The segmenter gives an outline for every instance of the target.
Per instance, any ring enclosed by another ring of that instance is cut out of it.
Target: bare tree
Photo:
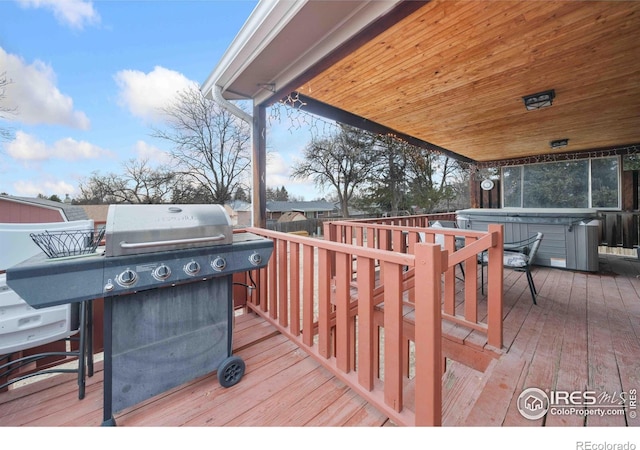
[[[163,203],[171,200],[175,186],[180,176],[165,168],[151,168],[146,160],[130,160],[123,165],[124,173],[120,174],[111,173],[104,175],[94,172],[88,179],[81,182],[79,188],[82,195],[77,199],[77,203],[92,204],[117,203],[142,203],[146,204],[157,203]]]
[[[340,204],[343,217],[349,217],[348,205],[357,188],[365,183],[374,167],[370,151],[366,151],[373,145],[374,137],[368,132],[341,124],[340,132],[332,136],[320,139],[314,139],[303,151],[304,160],[293,166],[291,177],[302,179],[311,177],[317,186],[322,187],[330,186],[334,188]]]
[[[180,174],[177,178],[173,188],[171,199],[171,203],[180,204],[208,204],[213,203],[210,191],[200,184],[193,182],[193,179],[186,177]]]
[[[17,109],[8,107],[5,103],[6,93],[6,88],[12,82],[6,77],[6,72],[2,72],[0,75],[0,119],[7,119],[17,113]],[[0,139],[10,139],[12,135],[11,129],[2,127],[0,127]]]
[[[154,129],[153,136],[173,143],[172,156],[178,164],[177,169],[211,192],[212,202],[222,204],[231,200],[237,189],[244,186],[248,177],[247,171],[250,163],[250,130],[247,124],[202,95],[200,90],[194,87],[180,93],[176,102],[162,111],[168,116],[166,129]]]

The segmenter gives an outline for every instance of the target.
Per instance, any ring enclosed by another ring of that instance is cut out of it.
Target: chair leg
[[[537,291],[534,283],[533,278],[529,270],[526,270],[526,273],[527,279],[531,293],[534,305],[537,305],[536,299]]]

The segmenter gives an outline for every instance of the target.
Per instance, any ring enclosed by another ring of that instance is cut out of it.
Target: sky
[[[79,185],[92,174],[124,173],[123,164],[132,159],[147,160],[151,163],[167,162],[170,143],[151,137],[152,129],[164,126],[158,110],[172,101],[177,92],[193,84],[201,85],[213,70],[257,3],[249,0],[178,0],[168,1],[146,0],[0,0],[0,74],[10,80],[0,101],[0,129],[9,130],[11,137],[0,141],[0,193],[28,197],[56,195],[63,200],[67,194],[72,198],[80,194]],[[290,194],[305,200],[312,200],[326,195],[309,181],[292,180],[289,175],[292,164],[312,136],[304,127],[293,126],[281,115],[281,120],[269,120],[267,187],[285,186]]]

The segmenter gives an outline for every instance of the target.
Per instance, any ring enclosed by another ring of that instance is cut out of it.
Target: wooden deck
[[[504,354],[481,372],[449,360],[443,379],[443,426],[639,426],[640,422],[635,412],[627,409],[623,415],[588,416],[584,414],[548,415],[538,420],[526,420],[517,410],[517,397],[527,386],[546,390],[593,391],[614,395],[640,388],[640,262],[633,258],[601,255],[600,274],[585,273],[538,267],[533,270],[539,294],[537,307],[532,304],[525,277],[515,272],[505,271],[504,314]],[[247,372],[239,384],[227,389],[220,387],[215,376],[206,376],[116,414],[117,425],[125,427],[226,426],[362,426],[373,427],[394,425],[389,419],[363,400],[263,319],[251,314],[237,316],[234,332],[234,352],[245,360]],[[0,393],[0,426],[99,426],[102,420],[102,365],[98,362],[96,375],[88,379],[86,399],[78,400],[74,375],[59,375]]]

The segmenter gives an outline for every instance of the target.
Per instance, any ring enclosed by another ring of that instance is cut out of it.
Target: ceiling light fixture
[[[525,106],[527,110],[536,110],[545,107],[551,106],[552,102],[555,97],[555,90],[550,90],[522,97]]]
[[[567,146],[568,144],[568,140],[570,140],[566,138],[564,139],[554,140],[550,142],[550,147],[553,149],[555,149]]]

